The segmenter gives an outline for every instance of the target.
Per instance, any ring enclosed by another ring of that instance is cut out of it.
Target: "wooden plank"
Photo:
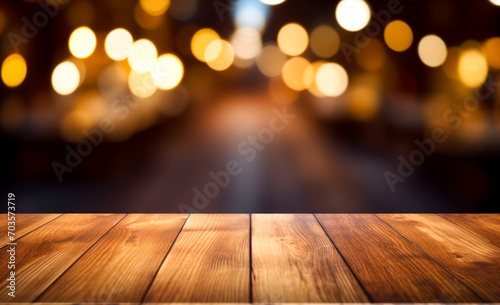
[[[48,222],[60,216],[62,214],[15,214],[15,238],[18,239],[32,231],[42,226]],[[7,234],[8,228],[8,217],[6,213],[0,215],[0,248],[4,248],[6,244],[10,242],[9,238]]]
[[[460,226],[485,238],[490,242],[500,247],[500,214],[439,214],[440,216],[445,218],[459,226]]]
[[[157,274],[150,289],[145,298],[144,302],[249,302],[250,259],[249,254],[249,215],[243,214],[191,214]]]
[[[170,248],[185,222],[188,214],[132,214],[127,216],[111,230],[93,247],[68,270],[35,301],[40,302],[86,302],[90,303],[123,302],[128,303],[141,301]]]
[[[16,274],[16,302],[31,302],[48,287],[86,251],[115,224],[125,215],[95,214],[67,214],[59,217],[42,227],[27,235],[18,242],[15,251],[16,266],[15,270]],[[10,258],[8,251],[1,251],[0,256],[0,265],[6,268],[0,268],[0,280],[9,279],[7,265]],[[0,285],[0,303],[15,300],[7,295],[8,291],[7,285]]]
[[[253,301],[260,303],[284,303],[295,302],[299,303],[326,302],[365,302],[369,301],[359,284],[326,234],[312,214],[252,214],[252,257]]]
[[[368,214],[319,214],[317,218],[337,247],[373,302],[482,302],[470,289],[461,286],[450,274],[424,253],[415,247],[395,231],[374,215]]]
[[[399,214],[393,215],[383,214],[378,216],[418,247],[424,251],[485,301],[490,302],[500,302],[500,248],[495,246],[476,234],[469,231],[435,214]]]

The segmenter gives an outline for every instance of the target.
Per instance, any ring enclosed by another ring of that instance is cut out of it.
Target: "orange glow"
[[[307,47],[309,39],[306,30],[300,25],[296,23],[289,23],[281,28],[278,34],[277,41],[278,45],[282,52],[286,54],[291,56],[295,56],[299,55],[303,53]]]
[[[400,20],[396,20],[389,23],[386,27],[384,31],[384,39],[389,48],[395,51],[400,52],[407,50],[411,46],[413,39],[413,32],[408,24]]]
[[[282,77],[284,82],[289,88],[297,91],[301,91],[305,89],[310,85],[313,80],[313,69],[310,63],[305,58],[299,57],[295,57],[288,60],[283,67],[282,73]]]

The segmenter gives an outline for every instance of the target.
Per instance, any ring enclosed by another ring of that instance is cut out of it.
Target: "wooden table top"
[[[367,303],[371,302],[402,303],[425,302],[478,303],[500,302],[500,214],[239,214],[16,214],[16,298],[11,298],[6,284],[0,285],[0,302],[119,303],[159,302],[176,303]],[[0,279],[5,283],[10,275],[7,265],[10,258],[7,234],[7,217],[5,213],[0,222]]]

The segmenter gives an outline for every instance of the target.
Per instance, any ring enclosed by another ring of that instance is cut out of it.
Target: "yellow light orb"
[[[58,94],[63,95],[68,95],[72,93],[76,90],[80,83],[80,73],[78,68],[74,63],[69,61],[66,61],[56,66],[52,74],[51,82],[54,89]]]
[[[105,50],[107,55],[112,59],[116,61],[120,61],[125,59],[128,57],[130,48],[132,47],[133,42],[133,38],[131,34],[125,29],[121,28],[117,28],[110,32],[107,36],[105,40]]]
[[[232,64],[234,60],[234,51],[232,45],[228,42],[222,39],[218,39],[211,42],[207,47],[205,53],[205,59],[208,66],[214,70],[218,71],[222,71],[228,69]]]
[[[319,90],[315,81],[314,80],[316,74],[318,69],[324,64],[327,62],[321,60],[319,61],[313,62],[311,65],[313,69],[308,71],[307,73],[312,73],[311,78],[312,76],[312,81],[308,87],[307,88],[308,91],[312,94],[317,97],[325,97],[325,95]],[[305,77],[310,77],[308,76],[307,76]]]
[[[341,27],[348,31],[358,31],[364,28],[369,22],[371,17],[371,13],[370,8],[366,2],[362,0],[343,0],[339,2],[336,8],[336,12],[335,13],[337,21]]]
[[[266,45],[262,50],[261,54],[257,58],[257,66],[261,73],[267,76],[272,77],[280,76],[283,66],[287,60],[287,56],[275,45]]]
[[[27,72],[27,67],[26,63],[24,59],[20,54],[14,53],[7,57],[4,61],[2,65],[1,72],[1,76],[3,81],[6,86],[11,87],[16,87],[20,85],[24,80],[26,76]]]
[[[339,48],[340,44],[340,39],[338,34],[336,30],[331,27],[327,25],[320,25],[313,30],[311,34],[310,41],[311,50],[319,57],[323,58],[327,58],[331,57],[336,54]]]
[[[458,64],[458,74],[460,79],[465,86],[472,88],[478,87],[486,80],[488,72],[488,67],[486,59],[483,53],[478,50],[474,49],[469,49],[462,52]]]
[[[219,35],[213,30],[208,28],[204,28],[197,31],[193,36],[191,40],[191,50],[194,56],[200,61],[205,62],[205,51],[209,44],[218,39],[220,39]]]
[[[400,52],[407,50],[411,46],[413,39],[413,34],[410,26],[406,23],[400,20],[396,20],[389,23],[386,27],[384,31],[384,39],[388,47],[395,51]]]
[[[282,3],[286,0],[259,0],[263,3],[269,5],[277,5]]]
[[[139,2],[143,10],[149,14],[153,16],[158,16],[164,14],[170,5],[170,0],[140,0]]]
[[[485,42],[483,47],[488,63],[491,67],[496,69],[500,69],[500,37],[494,37],[489,39]]]
[[[282,27],[279,32],[277,37],[277,41],[278,45],[282,52],[288,55],[292,56],[296,56],[302,54],[306,49],[309,41],[307,32],[302,26],[296,23],[289,23]]]
[[[443,64],[446,58],[447,54],[447,48],[445,42],[439,37],[435,35],[427,35],[420,40],[418,47],[418,53],[420,58],[424,64],[430,67],[435,67],[439,66]]]
[[[152,78],[151,73],[147,72],[143,73],[135,72],[137,71],[132,70],[129,75],[128,83],[130,91],[136,96],[140,98],[146,98],[151,96],[157,91],[157,87]]]
[[[176,87],[179,84],[183,77],[184,72],[184,68],[182,63],[180,59],[176,56],[172,54],[165,54],[158,57],[157,63],[155,67],[151,72],[152,77],[155,84],[159,89],[165,90],[169,90]]]
[[[244,59],[252,59],[258,56],[262,49],[262,44],[260,35],[258,31],[253,28],[247,27],[237,28],[231,39],[231,43],[234,49],[235,55],[237,58]]]
[[[314,78],[313,68],[309,61],[302,57],[293,57],[287,61],[283,67],[282,74],[282,78],[284,83],[291,89],[296,91],[300,91],[304,90],[309,87]]]
[[[334,97],[339,96],[344,93],[348,85],[348,77],[347,73],[343,67],[338,64],[334,63],[327,63],[318,68],[316,73],[315,78],[316,85],[321,92],[325,95]]]
[[[496,6],[500,6],[500,0],[489,0],[490,2],[491,3]]]
[[[150,71],[156,62],[157,56],[157,50],[154,44],[150,41],[146,39],[140,39],[132,44],[129,53],[128,58],[128,62],[131,68],[135,71],[140,73],[144,73]]]
[[[79,27],[73,31],[69,39],[69,50],[75,57],[80,58],[85,58],[90,56],[95,50],[97,41],[94,32],[90,28],[86,27]]]

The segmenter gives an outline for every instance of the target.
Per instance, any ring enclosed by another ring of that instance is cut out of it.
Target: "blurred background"
[[[0,111],[3,164],[1,190],[16,193],[17,212],[368,212],[499,212],[500,187],[500,1],[406,0],[312,0],[78,0],[0,1],[1,76]]]

